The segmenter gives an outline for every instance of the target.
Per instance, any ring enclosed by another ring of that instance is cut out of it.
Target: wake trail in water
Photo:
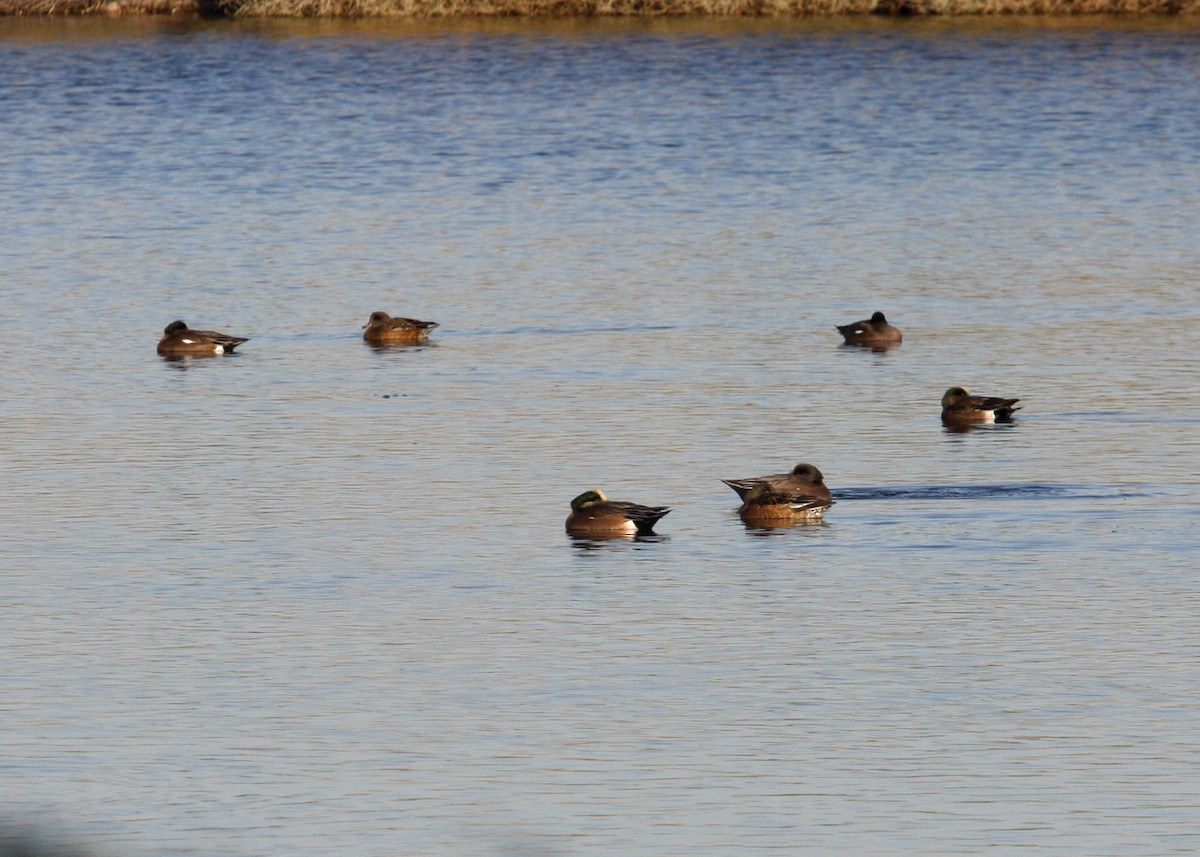
[[[848,488],[832,491],[835,500],[934,500],[1025,499],[1116,499],[1141,496],[1146,492],[1135,486],[1046,484],[1035,483],[1031,484],[957,485],[903,486]]]

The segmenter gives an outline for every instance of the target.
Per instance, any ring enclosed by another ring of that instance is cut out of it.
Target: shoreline
[[[1200,0],[0,0],[0,16],[48,17],[67,16],[188,16],[253,19],[273,18],[384,19],[475,18],[624,18],[685,17],[800,18],[883,16],[941,17],[1114,16],[1135,18],[1149,16],[1187,17],[1200,14]]]

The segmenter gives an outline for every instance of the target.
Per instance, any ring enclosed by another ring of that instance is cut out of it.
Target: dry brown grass
[[[237,11],[232,6],[226,9],[218,8],[216,4],[222,0],[0,0],[0,15],[48,16],[53,15],[161,15],[233,14]]]
[[[1003,15],[1024,14],[1047,15],[1112,14],[1200,14],[1200,0],[230,0],[239,4],[235,13],[240,16],[323,16],[356,17],[391,16],[422,17],[485,16],[587,17],[606,16],[752,16],[907,15]]]
[[[966,16],[1031,15],[1200,15],[1200,0],[0,0],[0,15],[143,14],[200,14],[244,17],[308,17],[341,18],[400,17],[416,18],[459,17],[606,17],[699,16],[784,17],[858,15]]]

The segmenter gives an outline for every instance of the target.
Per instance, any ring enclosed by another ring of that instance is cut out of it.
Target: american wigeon
[[[439,326],[437,322],[432,322],[400,317],[395,318],[382,311],[376,311],[371,314],[368,324],[364,326],[363,340],[373,345],[413,345],[425,343],[433,329]]]
[[[672,509],[665,506],[646,506],[630,502],[608,500],[603,491],[595,489],[584,492],[571,501],[571,512],[565,523],[566,531],[572,535],[588,537],[608,537],[622,535],[652,535],[654,525]]]
[[[778,491],[801,493],[815,500],[832,503],[830,489],[825,485],[821,471],[813,465],[806,463],[798,463],[789,473],[722,481],[736,492],[744,501],[749,492],[761,483],[766,483],[769,487]]]
[[[739,509],[739,515],[746,524],[759,527],[782,526],[805,521],[811,522],[821,520],[833,501],[815,498],[797,490],[781,489],[763,481],[756,484],[746,493],[743,504]]]
[[[942,398],[942,422],[949,426],[963,426],[967,425],[1010,422],[1014,411],[1019,409],[1016,405],[1020,398],[1003,398],[972,395],[963,386],[953,386],[946,391]]]
[[[237,346],[247,341],[249,338],[238,337],[218,332],[192,329],[182,320],[176,320],[165,327],[163,336],[156,348],[161,356],[173,358],[213,356],[233,351]]]
[[[901,343],[902,339],[902,334],[900,330],[888,323],[886,318],[882,312],[877,311],[867,320],[858,321],[851,324],[836,326],[844,339],[846,344],[873,347],[884,347]]]

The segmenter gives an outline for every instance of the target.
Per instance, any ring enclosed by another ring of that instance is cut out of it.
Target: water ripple
[[[933,485],[841,488],[832,492],[836,500],[939,500],[1024,499],[1118,499],[1145,496],[1148,487],[1133,488],[1125,486],[1048,484],[1031,484]]]

